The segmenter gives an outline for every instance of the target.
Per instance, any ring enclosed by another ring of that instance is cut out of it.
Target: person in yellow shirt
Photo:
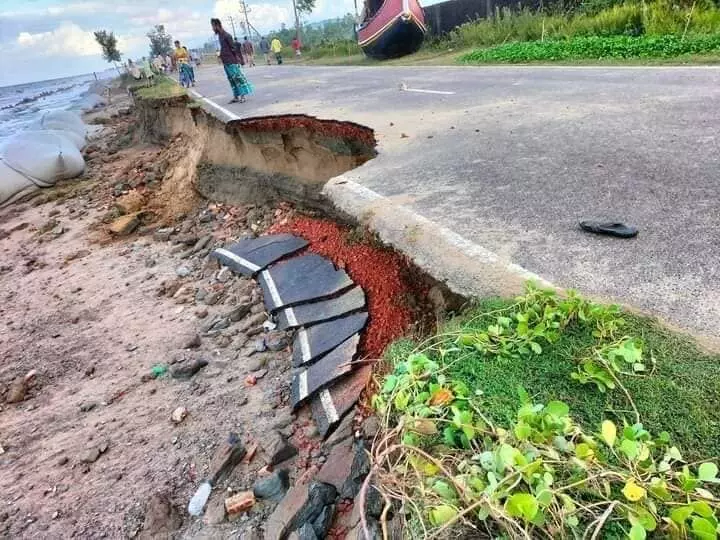
[[[179,41],[174,41],[175,48],[173,54],[178,71],[180,84],[184,87],[189,87],[194,84],[194,74],[190,62],[190,56],[187,48],[181,46]]]
[[[272,41],[270,47],[271,50],[275,55],[276,60],[279,66],[283,63],[282,52],[283,46],[280,40],[276,36]]]

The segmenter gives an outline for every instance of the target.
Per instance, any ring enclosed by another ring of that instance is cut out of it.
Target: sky
[[[209,17],[219,17],[226,21],[228,16],[238,14],[238,0],[67,0],[0,0],[0,87],[40,80],[44,80],[105,70],[110,66],[102,59],[100,49],[93,37],[93,30],[105,29],[116,33],[123,58],[140,58],[148,53],[147,33],[155,24],[164,24],[169,33],[189,47],[200,46],[213,36],[209,24]],[[250,10],[250,22],[262,33],[279,28],[281,23],[292,25],[292,0],[246,0]],[[316,9],[306,20],[315,21],[337,17],[354,12],[354,0],[316,0]],[[432,0],[424,4],[435,3],[439,0]]]

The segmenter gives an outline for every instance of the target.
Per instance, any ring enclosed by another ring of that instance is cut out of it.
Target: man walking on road
[[[267,39],[263,36],[260,41],[259,46],[260,50],[264,56],[264,59],[267,65],[271,64],[269,53],[270,55],[270,44]]]
[[[220,44],[220,57],[234,97],[229,103],[242,103],[246,101],[246,96],[252,94],[253,88],[251,84],[247,79],[241,68],[242,60],[237,56],[241,54],[241,50],[235,50],[232,36],[222,28],[222,22],[218,19],[214,17],[211,21],[211,26],[214,32],[218,36]]]
[[[275,55],[278,66],[283,63],[282,54],[282,50],[283,46],[280,40],[276,36],[271,43],[271,50]]]
[[[245,57],[248,67],[255,67],[254,56],[254,47],[251,41],[250,42],[246,35],[242,44],[242,51]]]

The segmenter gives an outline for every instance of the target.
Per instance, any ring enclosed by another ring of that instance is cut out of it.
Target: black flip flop
[[[623,238],[632,238],[638,235],[638,229],[634,227],[625,225],[621,223],[603,223],[591,221],[584,221],[580,223],[581,230],[597,234],[603,234]]]

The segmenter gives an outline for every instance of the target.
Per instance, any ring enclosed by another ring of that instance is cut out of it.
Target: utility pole
[[[252,10],[247,6],[247,3],[243,0],[239,0],[240,7],[240,11],[241,15],[244,15],[244,26],[246,35],[251,37],[251,31],[253,28],[249,21],[248,13]]]
[[[296,33],[296,37],[297,37],[299,41],[301,41],[300,34],[300,25],[298,12],[296,2],[296,0],[293,0],[293,4],[295,20]]]
[[[236,31],[235,26],[235,20],[232,16],[228,16],[228,18],[231,24],[232,28],[233,38],[236,39],[237,39]]]

